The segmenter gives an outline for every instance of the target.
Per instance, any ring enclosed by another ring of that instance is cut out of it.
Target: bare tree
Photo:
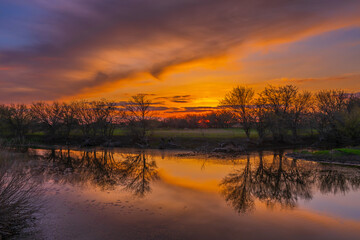
[[[40,204],[39,199],[41,192],[40,188],[32,180],[25,167],[17,169],[16,164],[12,163],[16,160],[15,155],[11,155],[11,160],[1,154],[0,158],[0,239],[10,239],[18,237],[25,234],[27,229],[29,236],[36,223],[36,218],[35,214],[39,209]]]
[[[299,126],[303,121],[304,123],[306,116],[307,118],[310,111],[312,103],[313,105],[312,97],[311,93],[306,91],[296,94],[295,99],[289,113],[291,113],[287,116],[288,118],[288,124],[289,124],[295,140],[298,138],[298,132]]]
[[[130,101],[126,104],[126,110],[128,114],[129,125],[132,132],[138,139],[139,140],[144,143],[147,143],[147,138],[146,140],[147,133],[150,127],[149,121],[152,117],[152,113],[151,109],[152,101],[148,98],[146,94],[138,94],[134,96],[133,95]]]
[[[270,128],[274,139],[279,141],[283,141],[286,133],[287,120],[289,117],[291,109],[294,104],[298,90],[294,85],[289,85],[276,87],[269,84],[259,95],[259,99],[262,101],[269,112]]]
[[[269,123],[268,118],[269,120],[269,112],[266,107],[264,102],[260,99],[257,99],[255,102],[255,106],[253,109],[253,123],[258,134],[259,142],[260,143],[262,143],[265,137],[267,129],[268,129]]]
[[[31,113],[28,107],[24,104],[12,104],[9,106],[3,106],[1,109],[2,118],[5,120],[11,131],[18,140],[23,141],[29,129],[32,119]]]
[[[78,122],[76,116],[78,109],[78,105],[76,102],[73,102],[69,103],[62,103],[62,112],[61,121],[64,128],[64,135],[66,139],[66,142],[68,142],[70,135],[71,130],[73,130],[76,126]]]
[[[116,118],[120,115],[116,108],[116,103],[103,99],[101,100],[92,102],[91,104],[92,106],[91,110],[92,110],[94,117],[94,132],[99,132],[102,137],[106,138],[110,138],[113,136],[114,130],[114,125]]]
[[[220,103],[220,105],[233,111],[235,116],[239,118],[240,123],[241,123],[244,130],[248,139],[250,138],[250,132],[252,125],[252,115],[250,110],[254,95],[254,90],[251,88],[243,86],[237,86],[225,96],[225,97]]]
[[[360,97],[358,97],[352,94],[349,98],[347,106],[345,110],[343,110],[342,115],[342,123],[341,130],[344,134],[348,136],[351,142],[351,143],[355,144],[359,142],[360,142]]]
[[[342,90],[324,90],[319,92],[315,95],[316,99],[316,107],[318,119],[318,130],[320,134],[322,139],[328,139],[328,140],[332,139],[338,142],[341,140],[342,136],[337,127],[338,121],[340,117],[340,113],[346,108],[346,103],[348,99],[347,94]]]
[[[77,105],[76,118],[79,124],[79,126],[82,132],[84,137],[88,138],[93,133],[94,136],[93,129],[93,127],[92,127],[95,121],[95,118],[92,109],[91,103],[84,101],[80,101],[82,102],[78,102]]]
[[[31,111],[35,119],[41,124],[45,126],[45,129],[51,137],[55,136],[61,125],[63,110],[62,104],[58,102],[54,102],[50,104],[43,102],[36,102],[38,103],[34,103],[31,107]]]

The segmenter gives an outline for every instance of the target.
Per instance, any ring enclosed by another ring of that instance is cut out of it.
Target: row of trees
[[[125,104],[120,104],[112,101],[102,100],[88,102],[84,101],[67,103],[56,102],[52,103],[37,102],[29,106],[24,104],[0,105],[0,122],[3,135],[11,135],[22,141],[29,132],[41,132],[50,137],[60,137],[67,141],[73,136],[80,135],[88,139],[101,137],[105,140],[110,140],[116,128],[128,128],[134,140],[146,145],[148,132],[151,127],[188,128],[216,128],[241,127],[249,139],[252,131],[256,130],[260,143],[267,137],[272,137],[275,142],[295,141],[299,140],[299,135],[307,131],[318,134],[320,140],[338,143],[358,143],[360,136],[360,99],[357,95],[348,94],[341,90],[325,90],[314,93],[299,90],[294,85],[278,86],[269,85],[261,92],[256,95],[254,89],[244,86],[235,87],[219,103],[220,110],[215,111],[205,114],[194,114],[179,118],[166,118],[161,120],[153,118],[152,101],[144,94],[135,95]]]
[[[2,131],[2,135],[10,135],[14,137],[18,140],[23,141],[26,135],[30,131],[34,132],[39,131],[50,137],[60,137],[68,141],[71,133],[76,134],[80,134],[86,138],[91,138],[100,137],[104,139],[111,139],[114,133],[115,128],[125,125],[130,127],[132,134],[140,139],[144,139],[147,129],[148,121],[150,118],[150,109],[151,101],[147,99],[145,94],[138,94],[125,104],[121,105],[104,99],[90,102],[83,101],[67,103],[53,102],[54,103],[36,102],[29,106],[24,104],[0,105],[0,122]]]
[[[261,92],[256,94],[253,88],[242,86],[235,87],[221,100],[219,105],[222,109],[210,113],[202,114],[190,114],[180,118],[168,118],[164,120],[162,126],[172,128],[225,128],[237,126],[242,128],[249,139],[252,131],[256,131],[261,143],[265,137],[270,136],[275,142],[295,141],[299,140],[299,135],[306,133],[319,136],[319,140],[337,143],[358,143],[360,136],[360,99],[358,95],[345,93],[343,90],[325,90],[314,93],[306,91],[299,91],[298,88],[292,85],[280,86],[273,86],[269,85]]]
[[[121,114],[116,113],[114,103],[104,100],[89,102],[81,102],[63,103],[55,102],[51,104],[40,102],[35,103],[30,106],[23,104],[13,104],[8,106],[4,105],[0,106],[0,112],[3,128],[18,139],[23,139],[30,129],[33,131],[37,130],[42,131],[49,136],[56,136],[58,135],[68,139],[70,135],[70,132],[76,128],[80,130],[84,136],[89,136],[99,134],[105,136],[111,135],[113,131],[113,123],[116,123],[117,118],[121,118]]]
[[[193,129],[200,128],[229,128],[235,126],[238,122],[234,115],[232,111],[224,110],[219,110],[204,114],[189,114],[182,117],[171,117],[163,119],[159,124],[160,127],[169,128],[178,128],[182,129],[187,128]]]
[[[360,136],[360,98],[353,94],[348,94],[341,90],[323,90],[313,94],[307,91],[299,91],[297,87],[290,85],[276,87],[269,85],[255,97],[255,93],[253,89],[245,86],[238,86],[228,93],[221,102],[221,106],[232,112],[234,116],[241,124],[248,138],[250,137],[250,130],[255,128],[261,141],[264,138],[267,132],[270,132],[274,140],[283,142],[290,131],[294,140],[297,140],[301,129],[315,129],[318,133],[321,140],[335,141],[339,143],[347,140],[354,142],[358,141]]]

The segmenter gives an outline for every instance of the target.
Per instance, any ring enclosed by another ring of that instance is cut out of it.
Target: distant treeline
[[[145,145],[148,141],[149,130],[156,128],[229,128],[233,127],[242,128],[249,139],[251,131],[256,131],[259,143],[266,139],[271,139],[275,142],[295,142],[300,140],[303,132],[311,132],[321,142],[327,142],[339,145],[344,144],[358,144],[360,136],[360,99],[358,95],[346,93],[342,90],[324,90],[313,93],[305,91],[300,91],[294,85],[278,86],[269,85],[261,92],[256,95],[254,89],[244,86],[238,86],[231,90],[219,104],[220,109],[206,114],[192,114],[181,117],[156,118],[152,109],[153,101],[145,94],[139,94],[131,98],[127,103],[121,104],[108,100],[68,102],[55,102],[51,103],[37,102],[30,105],[20,104],[0,105],[0,130],[3,138],[10,138],[23,142],[30,133],[40,132],[50,139],[56,137],[68,141],[75,136],[87,139],[100,138],[106,141],[111,140],[116,128],[128,129],[131,140]]]
[[[360,98],[359,94],[351,94],[347,93],[343,90],[323,90],[313,93],[306,91],[299,91],[298,88],[292,85],[280,86],[273,86],[269,85],[261,92],[256,95],[254,89],[244,86],[240,86],[236,87],[229,92],[219,104],[222,109],[211,113],[188,115],[182,118],[169,118],[164,120],[164,126],[169,126],[175,128],[179,127],[198,128],[204,127],[209,128],[216,128],[239,127],[243,129],[249,139],[251,130],[256,130],[260,142],[269,137],[276,142],[289,142],[298,141],[301,135],[305,132],[311,132],[312,135],[318,136],[318,141],[338,144],[358,144],[360,139]]]
[[[114,133],[115,128],[124,127],[128,127],[132,134],[140,139],[144,138],[149,127],[148,124],[151,118],[150,110],[151,102],[143,93],[135,96],[126,104],[119,106],[119,104],[105,99],[96,101],[58,102],[49,103],[43,102],[36,102],[30,105],[20,104],[0,105],[0,128],[2,136],[8,138],[10,137],[20,143],[24,141],[29,133],[40,133],[46,136],[48,140],[60,138],[67,142],[72,138],[76,136],[80,136],[86,139],[102,138],[104,140],[111,140]]]

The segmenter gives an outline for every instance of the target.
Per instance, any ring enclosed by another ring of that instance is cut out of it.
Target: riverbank
[[[79,132],[72,132],[68,138],[60,135],[56,136],[45,135],[44,132],[35,132],[28,134],[21,141],[13,139],[9,136],[7,137],[3,136],[0,140],[0,144],[4,146],[32,147],[57,146],[62,146],[78,148],[100,147],[135,148],[164,149],[177,149],[194,151],[199,152],[242,152],[246,150],[271,149],[278,148],[308,148],[317,142],[317,134],[305,130],[301,132],[297,141],[294,141],[290,133],[285,138],[283,142],[273,141],[271,135],[267,135],[261,142],[255,130],[251,130],[250,139],[247,139],[244,131],[239,128],[229,128],[227,129],[156,129],[149,131],[145,143],[140,143],[125,129],[116,129],[112,137],[90,136],[85,137]]]
[[[108,140],[96,137],[90,138],[77,137],[75,136],[70,139],[66,140],[60,137],[56,138],[50,138],[47,136],[40,135],[36,136],[33,136],[22,142],[17,142],[10,139],[1,139],[1,145],[5,147],[24,149],[29,148],[78,148],[76,149],[97,147],[104,148],[128,148],[151,149],[168,149],[183,150],[201,153],[228,153],[235,154],[243,153],[247,151],[251,151],[273,149],[301,149],[308,148],[316,142],[316,139],[311,137],[303,138],[296,142],[275,142],[268,138],[261,142],[256,138],[247,139],[243,137],[234,137],[230,138],[225,136],[216,136],[214,135],[210,137],[206,136],[201,137],[197,136],[176,136],[172,137],[152,136],[148,138],[148,144],[144,145],[131,140],[130,136],[115,136]]]
[[[303,151],[299,152],[295,151],[291,153],[286,154],[286,156],[294,159],[298,159],[323,163],[327,163],[344,165],[359,166],[360,168],[360,147],[351,147],[347,148],[339,148],[328,150],[312,151],[314,152],[307,151]]]

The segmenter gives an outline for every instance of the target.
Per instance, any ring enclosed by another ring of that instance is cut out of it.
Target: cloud
[[[202,113],[206,113],[218,110],[220,110],[223,108],[217,107],[204,106],[201,106],[197,107],[189,107],[175,108],[169,109],[163,112],[166,114],[193,114]]]
[[[149,73],[160,80],[163,73],[173,66],[206,58],[224,55],[236,47],[241,47],[244,43],[253,42],[265,43],[295,38],[313,31],[318,32],[358,22],[360,6],[360,1],[350,0],[339,1],[335,0],[276,0],[272,1],[264,0],[249,1],[245,0],[171,0],[167,1],[159,0],[150,1],[146,0],[68,0],[56,1],[36,0],[31,2],[24,0],[12,0],[19,6],[25,8],[30,7],[40,13],[29,19],[26,25],[30,33],[29,43],[15,47],[3,47],[0,52],[0,84],[6,87],[0,89],[0,101],[7,101],[11,99],[18,101],[51,100],[84,92],[105,84],[122,81],[127,84],[130,78],[139,73]],[[181,103],[188,102],[189,98],[179,97],[169,101]],[[6,88],[23,89],[33,89],[33,91],[6,92]],[[7,27],[17,29],[16,21],[11,21],[12,26]]]
[[[286,78],[288,77],[273,79],[269,80],[260,82],[254,85],[256,88],[261,87],[267,84],[280,85],[290,84],[295,85],[303,89],[315,91],[319,90],[330,89],[336,89],[338,85],[341,85],[341,89],[343,89],[349,92],[353,92],[360,88],[360,74],[356,73],[351,74],[347,74],[330,76],[313,78]]]
[[[318,78],[297,78],[291,79],[285,78],[281,79],[281,82],[283,82],[287,84],[299,84],[319,82],[339,81],[347,81],[349,80],[354,81],[352,80],[360,81],[360,74],[345,74],[347,75],[334,76]]]
[[[159,100],[162,99],[160,100],[164,100],[174,103],[187,103],[192,102],[190,101],[194,98],[190,95],[174,95],[176,96],[166,97],[160,97],[154,98]]]
[[[164,107],[165,106],[161,106],[157,107],[150,107],[151,111],[157,111],[161,112],[170,110],[174,110],[174,108]]]

